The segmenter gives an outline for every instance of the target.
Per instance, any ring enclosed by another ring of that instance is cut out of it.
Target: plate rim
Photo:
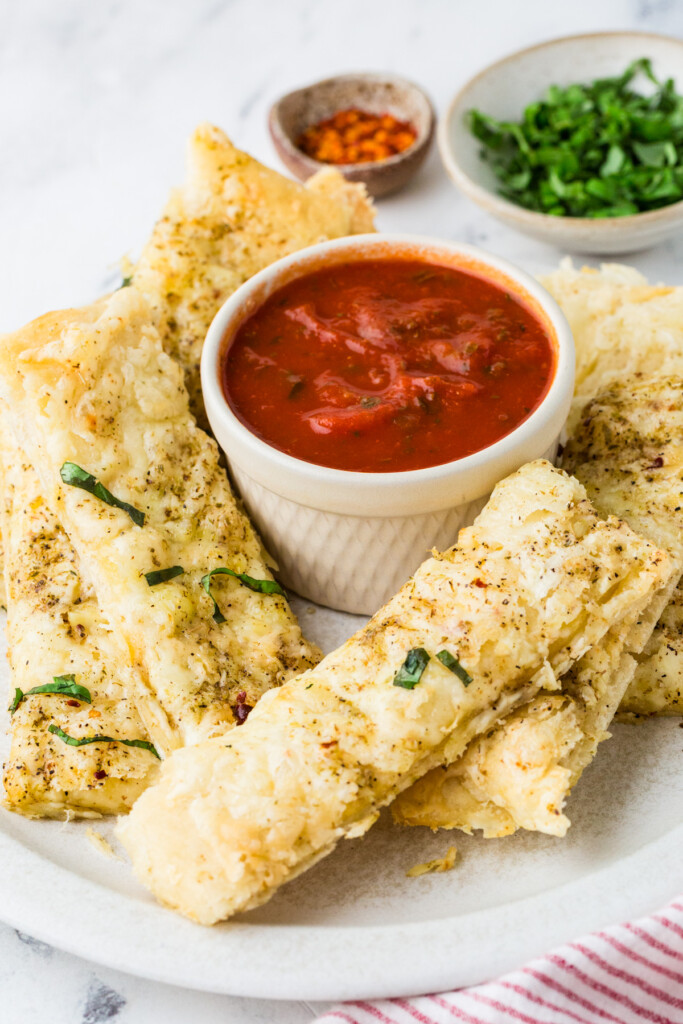
[[[70,954],[135,976],[190,989],[235,996],[285,1000],[332,1001],[409,996],[469,986],[495,978],[583,934],[654,912],[683,891],[683,823],[623,858],[580,877],[530,896],[481,910],[434,920],[378,925],[285,925],[251,924],[243,919],[217,926],[220,940],[213,941],[216,930],[191,923],[149,899],[139,900],[84,877],[49,860],[0,828],[0,918],[10,925]],[[74,929],[74,903],[84,908]],[[194,954],[188,958],[188,939]]]

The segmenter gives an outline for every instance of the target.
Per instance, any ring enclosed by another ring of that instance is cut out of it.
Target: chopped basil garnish
[[[141,748],[150,751],[158,760],[160,756],[153,744],[148,741],[136,739],[132,740],[122,739],[118,739],[103,735],[97,735],[80,738],[69,736],[64,730],[54,725],[49,725],[48,731],[62,740],[68,745],[76,747],[98,742],[119,743],[131,747]]]
[[[473,681],[473,678],[462,665],[459,660],[445,649],[436,654],[437,659],[448,669],[456,675],[463,683],[466,686]]]
[[[165,569],[155,570],[144,574],[146,581],[150,587],[166,582],[180,575],[184,574],[184,569],[179,564]]]
[[[403,663],[396,674],[393,681],[393,685],[412,690],[419,682],[426,667],[430,659],[428,652],[423,648],[413,648],[408,653]]]
[[[217,603],[210,590],[211,578],[215,575],[228,575],[237,579],[244,585],[253,591],[266,594],[277,594],[285,597],[285,592],[279,583],[273,580],[264,580],[256,579],[244,573],[238,573],[228,567],[217,567],[202,577],[201,582],[205,591],[213,601],[214,606],[213,619],[218,624],[224,623],[226,620],[219,608]]]
[[[80,488],[92,494],[109,505],[125,511],[136,525],[143,527],[145,520],[145,514],[131,505],[117,498],[109,491],[91,474],[84,470],[75,463],[66,461],[61,467],[60,474],[62,481],[66,484]]]
[[[681,114],[683,100],[671,78],[661,81],[655,76],[649,58],[635,59],[620,75],[598,78],[590,82],[550,86],[544,97],[529,103],[517,119],[501,121],[477,110],[468,111],[469,130],[484,145],[481,153],[500,182],[499,194],[524,208],[555,216],[602,218],[618,217],[661,208],[683,199],[683,150],[681,135]],[[633,87],[633,80],[643,74],[655,87],[641,92]]]
[[[74,674],[53,677],[53,683],[44,684],[33,688],[25,692],[16,687],[14,698],[9,708],[10,713],[14,713],[26,697],[38,694],[57,694],[69,696],[88,704],[92,702],[91,693],[87,688],[76,683]]]
[[[132,273],[131,275],[127,275],[122,278],[122,282],[119,288],[123,288],[131,286],[133,280]]]

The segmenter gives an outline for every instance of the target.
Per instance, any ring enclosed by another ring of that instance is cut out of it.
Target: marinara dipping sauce
[[[546,329],[529,307],[491,281],[466,271],[415,260],[388,258],[330,266],[290,282],[272,295],[239,329],[227,353],[222,370],[222,387],[233,412],[253,433],[272,446],[299,459],[329,467],[356,472],[388,472],[414,470],[450,462],[483,449],[515,429],[539,404],[550,386],[556,356]]]

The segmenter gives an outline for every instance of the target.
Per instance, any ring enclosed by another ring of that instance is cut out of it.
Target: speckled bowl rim
[[[424,146],[428,146],[435,133],[436,121],[436,114],[433,102],[427,92],[417,83],[400,75],[371,72],[350,72],[331,76],[291,90],[280,97],[272,104],[268,116],[268,123],[271,135],[276,127],[280,144],[287,148],[291,155],[302,161],[310,170],[312,174],[323,169],[335,168],[344,174],[366,172],[371,169],[383,169],[392,167],[415,155],[418,150]],[[315,160],[298,147],[283,126],[279,114],[280,105],[292,96],[338,81],[372,81],[383,84],[396,82],[413,90],[425,100],[429,113],[429,122],[426,130],[420,133],[408,149],[381,160],[342,164],[333,164]]]
[[[463,169],[454,153],[449,136],[450,126],[454,118],[456,109],[473,85],[491,73],[532,53],[572,41],[594,39],[636,38],[651,39],[679,45],[683,52],[683,40],[666,34],[633,30],[619,30],[574,34],[556,37],[516,51],[488,65],[472,77],[459,89],[438,121],[437,130],[437,144],[442,161],[448,174],[457,186],[482,207],[508,220],[513,219],[541,231],[550,221],[554,226],[569,225],[573,229],[590,228],[605,234],[625,231],[636,226],[641,227],[657,224],[676,214],[683,216],[683,199],[653,211],[648,211],[616,218],[558,217],[529,210],[507,200],[478,183]]]

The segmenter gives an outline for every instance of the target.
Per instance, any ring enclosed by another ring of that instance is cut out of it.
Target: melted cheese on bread
[[[598,271],[589,268],[575,269],[570,259],[564,259],[558,270],[544,278],[542,283],[559,302],[572,327],[577,355],[575,396],[570,422],[572,429],[579,424],[583,408],[603,387],[636,373],[643,375],[683,374],[683,288],[651,284],[634,268],[617,264],[606,264]],[[678,715],[683,713],[683,598],[679,590],[663,615],[641,659],[621,710],[621,715]]]
[[[264,696],[241,729],[174,753],[163,765],[159,782],[145,792],[118,830],[139,877],[161,901],[202,923],[212,923],[267,900],[278,887],[330,852],[341,838],[362,834],[376,819],[379,809],[432,767],[457,759],[471,740],[544,686],[549,686],[649,593],[666,556],[622,523],[598,518],[579,483],[545,462],[535,462],[500,483],[474,525],[460,532],[457,547],[427,560],[398,594],[360,631],[315,668]],[[421,679],[411,690],[396,684],[395,676],[411,649],[423,648],[430,657]],[[473,679],[468,687],[435,657],[443,649],[459,659]]]
[[[610,736],[607,730],[634,675],[636,662],[632,654],[642,649],[643,638],[651,631],[662,606],[667,603],[678,576],[670,562],[664,562],[656,594],[657,579],[653,579],[653,591],[561,678],[561,693],[542,693],[469,746],[463,757],[447,768],[428,773],[392,804],[393,817],[399,824],[444,828],[458,828],[468,833],[480,828],[487,839],[511,834],[519,828],[564,837],[571,822],[563,810],[570,792],[597,751],[598,744]]]
[[[562,680],[563,695],[546,698],[508,718],[490,736],[480,739],[456,765],[426,777],[394,804],[394,815],[399,822],[433,827],[483,828],[486,836],[509,834],[520,827],[563,836],[570,822],[563,812],[564,803],[606,732],[619,705],[621,714],[674,713],[681,708],[683,664],[676,652],[683,649],[681,589],[675,589],[683,567],[683,379],[675,377],[643,378],[616,382],[588,403],[562,458],[563,467],[579,477],[600,514],[621,516],[631,527],[671,553],[669,577],[660,581],[658,593],[639,613],[637,623],[622,622]]]
[[[568,470],[577,472],[596,505],[605,512],[622,516],[638,531],[669,551],[679,561],[683,560],[683,376],[661,375],[651,377],[643,375],[613,383],[588,404],[563,457],[563,464]],[[633,680],[626,693],[620,712],[636,714],[680,714],[683,710],[683,589],[679,587],[661,617],[638,662]]]
[[[206,123],[195,131],[189,143],[187,181],[173,192],[135,268],[132,279],[152,304],[164,348],[184,369],[193,412],[205,424],[199,374],[201,350],[208,328],[220,306],[240,284],[279,258],[320,241],[373,230],[374,211],[362,185],[348,183],[336,169],[323,170],[301,185],[266,167],[234,147],[224,132]]]
[[[198,428],[190,413],[181,368],[164,352],[147,303],[135,287],[127,287],[86,309],[51,314],[4,338],[0,350],[0,390],[12,411],[12,421],[40,478],[47,504],[55,510],[76,551],[84,579],[94,588],[103,613],[126,644],[142,685],[136,696],[137,707],[154,742],[163,752],[222,730],[234,721],[232,708],[239,702],[253,706],[265,690],[312,664],[318,655],[304,640],[284,597],[255,592],[229,576],[213,577],[212,591],[227,621],[214,622],[212,601],[201,586],[201,576],[220,566],[261,579],[271,579],[260,542],[232,494],[214,442]],[[144,526],[138,526],[127,513],[82,490],[62,483],[59,468],[69,460],[95,476],[115,496],[145,513]],[[182,566],[185,574],[158,586],[149,586],[144,574],[176,565]]]
[[[234,148],[220,130],[204,125],[191,138],[188,182],[173,195],[144,250],[134,280],[148,289],[166,350],[183,364],[187,381],[195,394],[195,406],[200,408],[198,368],[203,337],[217,309],[231,291],[252,274],[278,257],[317,240],[372,229],[373,213],[362,186],[348,184],[336,169],[319,172],[303,187],[266,168]],[[38,741],[26,703],[12,719],[13,755],[5,778],[9,804],[30,814],[60,815],[83,806],[88,812],[111,813],[123,811],[139,791],[120,779],[139,759],[143,768],[150,756],[121,747],[109,748],[106,780],[93,775],[103,771],[97,757],[99,747],[70,748],[45,732]],[[102,657],[96,599],[80,577],[77,558],[65,533],[41,500],[42,525],[23,522],[29,537],[50,538],[31,550],[32,571],[40,576],[45,588],[61,595],[53,617],[41,622],[40,631],[47,649],[66,644],[61,617],[82,616],[87,605],[93,626],[78,651],[63,654],[67,661],[77,655],[88,664],[83,669],[98,696],[97,705],[109,724],[104,731],[117,735],[114,711],[119,708],[132,731],[143,735],[129,696],[141,687],[125,689],[119,685],[120,666],[130,660],[126,648],[108,665]],[[26,487],[39,502],[39,483],[23,457],[11,466],[18,490]],[[146,694],[143,704],[147,717],[157,720],[156,735],[165,730],[163,715]],[[103,678],[118,691],[117,699],[103,712],[100,690]],[[55,570],[65,559],[72,563],[71,587],[62,592],[63,575],[53,578]],[[26,689],[33,685],[32,674],[15,658],[15,679]],[[28,610],[19,594],[17,607],[9,617],[20,623]],[[55,701],[35,696],[30,705],[38,716],[41,703],[54,707]],[[14,571],[22,562],[16,551],[10,557]],[[20,527],[12,537],[23,553]],[[28,478],[22,483],[18,478],[24,467]],[[48,785],[45,764],[50,764]],[[117,635],[108,629],[105,638]],[[0,600],[4,581],[0,577]]]
[[[637,663],[633,679],[628,688],[619,708],[619,719],[631,721],[641,717],[683,715],[683,588],[679,585]]]
[[[149,739],[131,697],[133,668],[106,619],[102,615],[93,592],[81,579],[77,557],[69,540],[42,497],[38,478],[13,440],[3,416],[1,423],[4,504],[2,517],[7,551],[5,570],[9,597],[7,633],[12,698],[17,687],[24,691],[53,682],[53,676],[71,675],[92,694],[90,704],[54,694],[35,694],[25,698],[11,717],[11,748],[4,770],[5,803],[10,809],[32,817],[94,816],[127,812],[154,775],[159,761],[149,751],[116,743],[96,743],[74,748],[48,731],[49,724],[59,727],[68,735],[78,739],[98,734],[126,740]]]
[[[587,401],[610,383],[634,374],[683,373],[683,287],[652,285],[634,268],[617,264],[603,264],[599,271],[586,267],[577,271],[567,257],[555,272],[542,278],[541,282],[559,303],[569,322],[574,336],[576,355],[576,378],[574,399],[569,424],[572,430]]]

